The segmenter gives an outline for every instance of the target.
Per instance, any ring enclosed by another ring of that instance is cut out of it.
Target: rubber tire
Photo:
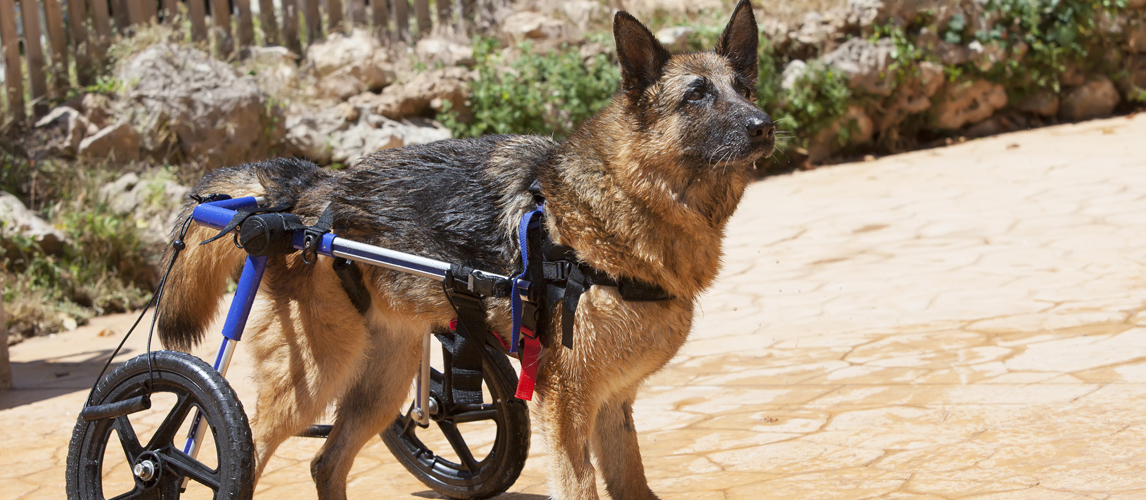
[[[427,452],[434,453],[419,441],[412,441],[404,431],[409,419],[402,415],[380,435],[390,451],[418,480],[438,493],[454,499],[486,499],[504,492],[516,481],[524,467],[530,447],[530,432],[529,411],[525,402],[514,397],[518,379],[506,356],[487,347],[487,355],[483,361],[483,378],[493,397],[504,402],[498,409],[504,425],[499,422],[497,436],[489,454],[479,462],[479,473],[471,475],[459,465],[433,454],[433,458],[425,461],[419,460]],[[443,401],[441,380],[439,376],[430,386],[431,396]]]
[[[174,351],[156,351],[152,353],[155,387],[152,392],[167,392],[187,395],[187,399],[202,411],[213,434],[218,456],[216,475],[219,481],[215,499],[250,500],[253,494],[253,446],[249,423],[240,401],[225,379],[208,364],[193,355]],[[116,439],[112,446],[121,446],[119,440],[112,437],[115,422],[121,418],[130,427],[127,417],[86,422],[79,417],[71,438],[67,460],[66,493],[69,500],[102,500],[102,458],[110,439]],[[115,402],[144,394],[149,380],[147,354],[130,359],[99,382],[92,399],[94,405]],[[162,476],[175,472],[165,467],[158,479],[159,484],[142,491],[142,482],[137,479],[134,491],[158,498],[157,487],[168,495],[178,495],[178,487],[172,491],[171,478]],[[184,436],[176,435],[173,443],[138,443],[144,452],[152,451],[164,458],[169,454],[180,453]],[[186,415],[193,415],[191,407]]]

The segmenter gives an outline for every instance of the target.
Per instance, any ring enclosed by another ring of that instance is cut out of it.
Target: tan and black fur
[[[546,200],[546,227],[556,242],[573,247],[582,261],[616,278],[628,277],[659,285],[675,298],[658,302],[625,302],[614,287],[594,286],[583,295],[577,310],[573,349],[551,347],[542,357],[533,409],[549,451],[549,475],[554,499],[597,499],[593,454],[613,499],[653,499],[644,472],[631,413],[638,386],[673,357],[689,335],[695,300],[719,272],[723,232],[750,178],[754,162],[772,153],[774,127],[770,117],[754,105],[758,34],[750,4],[742,0],[713,52],[670,56],[643,25],[624,12],[616,14],[614,30],[624,83],[612,103],[563,142],[533,136],[500,136],[448,141],[375,153],[346,171],[325,170],[300,160],[275,160],[213,171],[196,187],[197,194],[264,195],[270,204],[290,203],[306,223],[313,223],[329,202],[335,212],[334,232],[351,239],[508,275],[521,271],[515,232],[520,216],[533,205],[527,186],[539,178]],[[314,422],[329,404],[338,403],[333,432],[311,465],[321,499],[345,499],[346,478],[355,455],[399,413],[420,357],[421,335],[428,327],[445,325],[454,315],[437,282],[378,268],[363,268],[372,306],[364,315],[355,309],[326,258],[307,266],[297,254],[271,258],[246,334],[258,372],[258,399],[252,423],[256,444],[256,478],[280,443]],[[225,279],[240,267],[246,254],[224,241],[196,246],[215,231],[193,225],[186,239],[190,244],[171,272],[171,293],[160,306],[160,336],[168,347],[185,350],[201,339],[224,294]],[[487,298],[490,326],[501,333],[511,330],[508,301]],[[560,310],[553,310],[551,331],[560,332]]]

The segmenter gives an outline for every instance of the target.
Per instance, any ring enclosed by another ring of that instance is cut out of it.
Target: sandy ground
[[[663,499],[1083,499],[1146,498],[1146,296],[1146,115],[1048,128],[969,142],[964,144],[768,179],[751,186],[728,232],[726,265],[719,281],[702,301],[692,338],[672,364],[648,383],[637,400],[635,418],[652,487]],[[62,498],[68,439],[88,386],[132,319],[123,315],[101,318],[73,332],[27,341],[11,348],[16,390],[0,393],[0,499]],[[351,474],[350,497],[437,498],[396,463],[379,440],[364,449]],[[256,498],[297,499],[315,498],[308,465],[321,440],[297,438],[282,446],[256,491]],[[544,458],[537,435],[524,474],[502,499],[545,499]],[[252,407],[252,375],[241,348],[230,376],[246,406]],[[143,352],[143,335],[131,340],[121,360]],[[141,418],[139,428],[153,427],[157,421]]]

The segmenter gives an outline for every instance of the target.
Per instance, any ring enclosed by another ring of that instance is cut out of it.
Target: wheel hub
[[[132,469],[133,475],[146,485],[156,484],[162,471],[162,462],[159,456],[152,451],[142,453]]]
[[[146,460],[134,465],[133,472],[136,477],[145,482],[151,481],[158,472],[156,464],[148,460]]]

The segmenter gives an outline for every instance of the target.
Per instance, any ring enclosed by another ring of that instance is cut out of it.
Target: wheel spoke
[[[134,464],[138,456],[143,450],[139,443],[137,436],[127,416],[121,416],[114,419],[114,427],[116,431],[128,462],[129,467]]]
[[[137,483],[133,490],[122,494],[115,497],[109,500],[131,500],[160,499],[159,489],[155,488],[146,489]]]
[[[161,425],[157,428],[148,445],[148,449],[153,449],[160,448],[173,443],[179,428],[182,424],[193,405],[189,394],[178,394],[179,399],[165,418]],[[207,425],[205,418],[200,420],[200,425]]]
[[[210,488],[216,492],[219,488],[219,480],[218,473],[209,469],[203,464],[194,459],[182,452],[173,448],[168,448],[168,451],[162,454],[164,465],[173,469],[177,476],[185,476]]]
[[[452,415],[450,418],[455,423],[467,423],[495,419],[498,415],[498,410],[492,405],[482,405],[482,409],[469,411],[464,412]]]
[[[457,427],[453,422],[448,422],[443,420],[438,422],[440,429],[447,439],[450,444],[461,460],[463,465],[468,471],[473,472],[477,471],[479,466],[468,447]]]

